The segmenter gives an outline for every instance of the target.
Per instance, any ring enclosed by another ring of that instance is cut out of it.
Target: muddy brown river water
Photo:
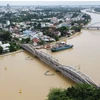
[[[9,55],[9,56],[0,57],[0,100],[45,100],[50,88],[56,87],[67,88],[75,84],[74,82],[60,74],[61,73],[56,72],[47,65],[43,63],[36,58],[33,57],[28,53],[24,51],[19,53]],[[58,59],[58,61],[62,64],[67,65],[71,65],[79,69],[90,77],[99,85],[100,83],[100,30],[89,30],[83,29],[80,34],[73,38],[66,41],[70,44],[72,44],[74,45],[73,49],[67,50],[62,51],[53,53],[49,50],[41,50],[49,54]],[[100,20],[100,14],[97,14],[87,13],[91,15],[92,19],[91,24]],[[47,76],[46,77],[45,73],[47,70],[49,75]],[[22,93],[18,93],[20,92],[20,89]]]

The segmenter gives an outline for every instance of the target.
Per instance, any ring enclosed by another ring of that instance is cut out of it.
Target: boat
[[[64,43],[65,42],[60,42],[62,43],[59,43],[52,47],[51,50],[53,52],[64,50],[69,49],[73,47],[73,45]]]

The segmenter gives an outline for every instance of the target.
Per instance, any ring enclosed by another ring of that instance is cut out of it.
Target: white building
[[[71,23],[71,19],[70,18],[66,18],[66,23],[69,24]]]
[[[63,23],[62,23],[56,26],[58,28],[65,26],[66,27],[70,27],[71,25],[65,22]]]
[[[42,27],[46,27],[45,23],[41,23],[41,27],[44,28]]]
[[[51,18],[51,22],[54,23],[58,23],[58,19],[56,17],[52,17],[54,18]]]
[[[0,23],[0,28],[2,28],[2,23]]]
[[[10,26],[10,21],[8,19],[6,22],[7,27],[9,24]]]
[[[0,41],[0,45],[2,45],[2,41]]]
[[[2,47],[4,52],[7,51],[9,51],[9,48],[10,44],[8,43],[4,44],[1,44],[0,46]]]

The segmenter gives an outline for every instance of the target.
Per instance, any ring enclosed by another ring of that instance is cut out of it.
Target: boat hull
[[[51,51],[54,52],[55,52],[68,49],[73,48],[73,45],[67,45],[67,46],[56,48],[51,48]]]

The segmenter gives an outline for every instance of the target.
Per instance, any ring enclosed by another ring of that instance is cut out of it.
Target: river
[[[50,88],[55,87],[67,88],[75,84],[74,82],[69,79],[66,78],[59,73],[58,73],[53,70],[47,65],[43,63],[36,58],[33,57],[28,53],[24,51],[19,53],[10,55],[8,56],[0,57],[0,99],[3,100],[45,100]],[[75,37],[72,39],[67,40],[68,43],[74,45],[73,49],[67,50],[62,51],[53,53],[51,51],[47,50],[42,50],[45,52],[49,54],[58,59],[58,61],[62,64],[66,65],[70,65],[75,66],[75,67],[80,69],[81,71],[85,73],[89,76],[98,84],[100,83],[99,72],[100,74],[100,60],[99,62],[100,56],[100,31],[98,30],[87,30],[83,29],[80,34]],[[100,18],[100,15],[98,14],[87,13],[90,15],[91,15],[92,19],[91,23],[98,22],[99,22]],[[43,74],[46,72],[49,71],[48,74],[52,76],[47,76]],[[20,93],[19,94],[20,88],[22,93]]]

